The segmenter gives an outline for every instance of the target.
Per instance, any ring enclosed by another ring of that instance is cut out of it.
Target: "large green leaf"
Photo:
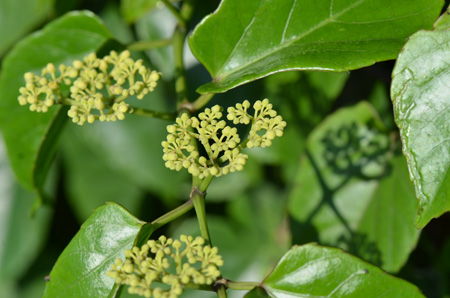
[[[15,41],[38,25],[50,16],[52,5],[52,0],[23,0],[19,1],[15,0],[0,0],[0,36],[2,37],[2,41],[0,44],[0,58],[6,50],[13,45]]]
[[[353,297],[357,298],[364,297],[403,298],[424,297],[417,287],[405,281],[389,275],[377,267],[363,261],[336,248],[323,247],[313,244],[309,244],[301,246],[294,247],[284,255],[271,274],[262,282],[266,290],[275,297],[279,298],[318,297]]]
[[[413,225],[417,203],[412,185],[409,180],[406,164],[401,156],[392,158],[388,138],[380,129],[379,121],[373,109],[368,103],[363,102],[355,106],[338,110],[313,131],[307,141],[308,154],[302,158],[298,175],[295,181],[295,186],[290,196],[289,210],[295,221],[293,227],[294,241],[299,244],[308,241],[318,241],[323,244],[341,247],[391,272],[398,271],[405,262],[417,242],[419,233]]]
[[[116,258],[124,258],[124,249],[131,249],[141,239],[146,239],[152,231],[152,226],[136,218],[118,204],[109,203],[98,208],[84,224],[60,256],[50,274],[50,280],[47,284],[43,298],[54,298],[61,297],[68,298],[91,297],[101,298],[109,296],[113,289],[117,289],[114,285],[114,280],[106,276],[106,272]]]
[[[440,31],[421,31],[413,35],[408,42],[399,57],[393,72],[391,91],[395,114],[395,120],[400,130],[404,155],[406,156],[411,176],[415,186],[416,194],[420,201],[418,215],[415,223],[418,228],[423,228],[431,219],[439,216],[443,213],[450,210],[450,155],[449,151],[450,133],[450,119],[447,112],[450,107],[450,87],[448,83],[450,74],[448,66],[450,62],[450,30]],[[439,27],[444,25],[446,20],[441,19]]]
[[[39,113],[31,112],[25,107],[20,106],[17,101],[19,89],[24,83],[23,74],[29,71],[38,73],[47,63],[51,62],[57,65],[61,63],[68,63],[100,48],[104,42],[110,38],[110,34],[98,18],[90,12],[72,12],[49,24],[43,30],[31,35],[20,42],[15,47],[3,61],[3,69],[0,81],[0,126],[4,135],[12,167],[18,179],[26,188],[31,189],[35,187],[40,188],[51,160],[52,154],[55,150],[55,144],[62,128],[65,117],[58,115],[59,107],[55,107],[46,113]]]
[[[189,43],[193,53],[212,75],[213,82],[200,87],[197,91],[201,93],[224,92],[232,88],[279,71],[302,70],[345,71],[371,65],[376,62],[396,58],[407,37],[421,28],[429,28],[438,16],[443,4],[443,0],[410,0],[407,4],[402,0],[267,0],[249,1],[223,0],[216,12],[203,20],[197,27],[190,38]]]

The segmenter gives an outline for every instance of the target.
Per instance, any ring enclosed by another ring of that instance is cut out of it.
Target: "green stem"
[[[140,41],[132,43],[127,46],[128,49],[134,51],[141,51],[158,48],[167,46],[171,44],[172,43],[172,39],[164,39],[160,40]]]
[[[186,20],[180,13],[175,6],[172,5],[169,0],[161,0],[169,10],[175,17],[180,25],[186,29],[187,27]]]
[[[212,285],[201,285],[193,283],[189,283],[185,285],[185,288],[200,290],[209,291],[214,291],[214,287],[212,283]]]
[[[187,35],[188,23],[192,16],[194,7],[191,0],[186,0],[183,4],[180,11],[180,17],[183,21],[178,24],[175,29],[173,36],[174,61],[175,67],[175,89],[177,96],[178,109],[181,103],[188,102],[187,91],[187,86],[185,70],[183,57],[184,49],[184,43]],[[165,0],[164,4],[168,1]]]
[[[194,200],[190,199],[188,201],[176,208],[163,215],[155,220],[151,223],[153,226],[154,230],[155,230],[172,221],[176,219],[186,213],[193,208],[193,201]]]
[[[198,184],[199,186],[198,190],[204,193],[205,193],[214,176],[210,175],[202,180],[200,180]],[[196,185],[195,183],[194,185]]]
[[[184,41],[186,36],[186,31],[179,26],[177,26],[173,36],[174,61],[175,65],[175,89],[177,96],[177,100],[178,104],[185,103],[183,102],[188,102],[187,95],[187,86],[183,56]]]
[[[211,245],[211,241],[207,223],[206,216],[205,203],[205,199],[206,193],[199,190],[197,186],[193,186],[192,190],[191,191],[190,197],[193,202],[200,228],[201,236],[206,240],[207,244]]]
[[[223,285],[220,285],[217,289],[217,294],[219,298],[227,298],[227,294],[226,289]]]
[[[176,113],[170,113],[155,111],[141,108],[137,108],[133,107],[129,110],[131,110],[130,114],[140,115],[141,116],[146,116],[161,119],[165,120],[174,121],[176,117]]]
[[[203,94],[194,101],[191,105],[191,109],[194,110],[198,110],[205,106],[213,97],[216,94],[212,93],[208,93],[210,94]]]
[[[260,286],[260,283],[256,282],[235,282],[227,280],[225,284],[226,287],[233,290],[251,290],[256,287]]]

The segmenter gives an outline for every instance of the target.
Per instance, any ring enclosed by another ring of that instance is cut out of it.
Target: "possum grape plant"
[[[90,298],[135,297],[173,298],[182,297],[394,297],[450,297],[450,256],[449,220],[450,202],[450,15],[443,0],[224,0],[220,1],[174,0],[68,1],[56,0],[0,0],[1,63],[0,76],[0,126],[2,135],[0,201],[0,297]]]

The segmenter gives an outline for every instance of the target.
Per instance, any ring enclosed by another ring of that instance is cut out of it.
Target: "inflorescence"
[[[221,274],[218,268],[224,264],[222,258],[218,253],[218,249],[205,244],[205,240],[201,237],[196,237],[195,239],[191,236],[182,235],[179,240],[175,240],[161,236],[157,241],[150,240],[140,248],[136,247],[130,250],[125,251],[126,260],[116,259],[107,273],[108,276],[114,279],[117,284],[129,285],[128,290],[130,294],[137,294],[145,297],[166,298],[177,298],[183,291],[185,286],[190,283],[201,285],[210,285],[219,278]],[[162,283],[167,285],[164,289],[154,284],[152,285],[153,282]]]
[[[249,115],[250,102],[246,100],[241,104],[228,108],[227,119],[236,124],[251,125],[250,131],[246,140],[242,142],[238,133],[237,128],[228,126],[225,120],[222,120],[222,108],[217,105],[211,108],[207,108],[196,117],[189,117],[186,113],[176,119],[176,124],[167,126],[168,135],[167,140],[162,142],[164,153],[163,157],[166,167],[178,171],[185,167],[193,175],[202,179],[209,176],[214,176],[218,177],[233,172],[242,170],[249,156],[241,152],[242,148],[265,147],[271,146],[273,138],[282,136],[286,123],[277,113],[266,98],[262,101],[257,100],[253,106],[254,113]],[[206,151],[207,156],[202,156],[196,148],[195,143],[197,139]]]
[[[131,53],[127,50],[119,54],[114,51],[102,58],[98,58],[95,53],[91,53],[82,60],[76,60],[69,66],[62,64],[57,68],[50,62],[39,75],[29,72],[24,75],[26,85],[19,90],[21,94],[18,98],[20,105],[29,105],[30,111],[47,112],[49,108],[55,104],[67,104],[71,105],[68,115],[74,123],[81,125],[87,122],[92,124],[95,120],[106,121],[124,120],[125,113],[130,112],[130,106],[123,101],[130,96],[135,95],[140,100],[147,94],[153,91],[157,84],[160,74],[145,67],[141,59],[136,61],[129,57]],[[63,90],[69,88],[69,95],[63,96]]]

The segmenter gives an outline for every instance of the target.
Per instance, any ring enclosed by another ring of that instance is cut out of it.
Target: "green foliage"
[[[152,227],[137,219],[120,206],[114,203],[109,203],[98,208],[83,224],[80,230],[61,255],[53,269],[43,297],[59,297],[62,293],[66,297],[82,297],[86,296],[107,297],[113,289],[114,281],[106,277],[106,272],[109,268],[112,261],[122,256],[124,249],[129,249],[138,243],[138,237],[143,233],[142,237],[148,237]]]
[[[391,272],[397,272],[406,261],[411,251],[415,247],[419,234],[413,225],[417,203],[404,161],[392,151],[392,145],[373,109],[366,101],[355,106],[339,110],[330,116],[311,133],[307,141],[307,153],[302,159],[296,181],[296,186],[290,195],[289,210],[296,224],[316,231],[320,243],[341,247]],[[297,243],[312,240],[302,235],[304,230],[300,230],[298,235],[294,234]]]
[[[345,71],[362,67],[381,61],[395,58],[409,35],[422,28],[429,28],[437,17],[443,4],[441,0],[419,0],[409,1],[407,6],[402,0],[389,1],[388,5],[383,0],[352,1],[316,1],[312,0],[298,1],[279,1],[275,4],[271,1],[228,1],[222,2],[218,10],[202,22],[196,29],[189,40],[193,53],[208,70],[214,81],[197,89],[200,93],[221,92],[279,71],[301,70]]]
[[[400,129],[405,154],[420,203],[420,207],[416,223],[417,228],[423,228],[431,219],[439,216],[443,213],[450,210],[450,176],[448,168],[450,161],[448,153],[449,120],[445,112],[448,107],[448,97],[449,87],[446,82],[449,77],[447,72],[450,35],[449,30],[436,30],[432,31],[420,31],[411,37],[397,61],[393,74],[393,79],[391,92],[396,116],[396,121]],[[438,22],[438,28],[448,28],[445,24],[449,18],[447,14]]]
[[[224,297],[242,291],[239,297],[445,297],[450,295],[450,242],[447,235],[450,205],[449,172],[448,71],[450,14],[446,11],[439,17],[443,0],[315,0],[241,0],[205,1],[188,0],[24,1],[0,0],[1,65],[0,90],[0,126],[6,149],[0,151],[0,296],[16,298],[40,297],[111,298],[144,296],[157,298]],[[14,42],[35,28],[39,31]],[[70,12],[75,6],[87,10]],[[396,64],[382,61],[396,58]]]
[[[89,52],[95,51],[101,47],[111,36],[98,18],[90,12],[75,12],[68,14],[49,24],[41,31],[26,38],[16,45],[2,63],[2,76],[0,82],[0,125],[6,144],[11,165],[18,179],[26,188],[31,190],[35,187],[40,190],[47,170],[56,149],[55,144],[64,122],[58,115],[61,107],[50,109],[48,113],[31,115],[26,109],[17,107],[17,91],[23,84],[24,73],[32,71],[39,71],[49,63],[56,63],[69,62]]]
[[[0,36],[2,36],[2,42],[0,45],[0,57],[20,38],[41,24],[44,20],[50,16],[52,9],[52,0],[27,0],[23,1],[7,0],[0,0]]]
[[[286,253],[263,283],[266,289],[275,297],[309,297],[313,296],[322,297],[390,297],[394,298],[407,297],[424,297],[416,287],[394,277],[388,275],[378,268],[338,249],[323,247],[313,244],[309,244],[295,247]]]

